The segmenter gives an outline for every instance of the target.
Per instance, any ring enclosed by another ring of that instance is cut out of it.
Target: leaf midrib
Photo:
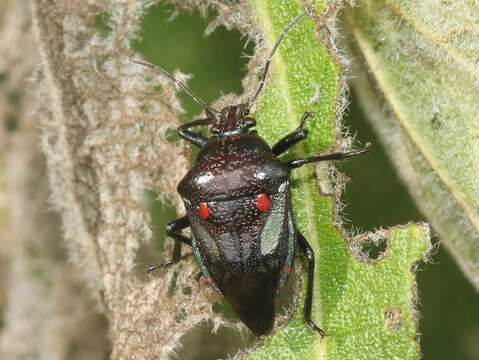
[[[425,24],[415,20],[415,19],[408,15],[402,9],[399,4],[394,3],[388,0],[385,0],[385,6],[392,11],[406,22],[421,35],[439,48],[458,64],[462,66],[477,80],[479,80],[479,74],[469,63],[463,56],[452,47],[448,46],[431,32]]]
[[[300,185],[302,191],[307,217],[306,223],[308,235],[316,245],[316,249],[319,249],[318,225],[315,219],[313,203],[314,199],[307,182],[308,172],[309,166],[298,168],[300,178],[303,180]],[[274,59],[275,63],[275,67],[272,72],[286,100],[286,107],[289,118],[294,126],[294,119],[299,119],[299,115],[295,110],[290,91],[289,83],[287,79],[287,65],[283,58],[281,48],[278,49]],[[259,10],[264,21],[264,29],[267,39],[273,39],[274,44],[274,29],[269,14],[266,2],[260,0],[256,2]],[[320,321],[320,302],[316,300],[316,304],[313,307],[313,313]],[[296,144],[297,154],[305,155],[306,150],[304,144]],[[319,259],[319,250],[316,250],[315,255],[316,263]],[[315,274],[315,282],[319,281],[319,276],[317,271]],[[320,348],[317,339],[315,348]],[[316,296],[317,300],[320,298]]]
[[[364,35],[357,26],[354,25],[354,20],[348,15],[347,17],[352,29],[352,33],[366,60],[373,73],[379,87],[390,105],[399,122],[411,139],[419,149],[425,160],[431,168],[435,170],[438,176],[467,216],[474,227],[479,231],[479,219],[474,214],[474,210],[463,199],[463,193],[455,189],[454,183],[439,164],[428,150],[428,148],[415,133],[402,113],[400,104],[388,90],[386,85],[388,82],[379,70],[380,66],[375,60],[371,49],[365,40]]]
[[[287,79],[287,66],[282,55],[280,47],[275,55],[275,72],[274,68],[272,72],[275,77],[286,100],[286,106],[289,119],[299,119],[299,114],[294,110],[294,106],[291,99],[291,95],[289,89],[289,83]],[[313,208],[311,205],[313,197],[312,196],[308,186],[302,184],[301,187],[305,196],[308,201],[304,201],[308,211],[308,215],[313,213]],[[308,216],[308,222],[307,222],[309,234],[308,235],[314,234],[315,240],[315,244],[318,244],[317,231],[314,216]],[[263,15],[262,17],[265,22],[265,31],[267,34],[267,38],[272,39],[274,38],[274,33],[272,24],[268,15]],[[267,7],[265,2],[260,1],[258,6],[263,13],[269,14]],[[308,175],[307,167],[303,167],[296,171],[300,172],[301,178],[305,179]],[[305,149],[304,145],[300,144],[295,146],[299,151],[295,152],[304,155],[305,153]],[[292,124],[296,124],[293,121]]]

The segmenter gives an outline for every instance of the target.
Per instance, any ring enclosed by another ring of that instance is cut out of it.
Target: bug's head
[[[219,137],[224,137],[241,134],[248,133],[250,128],[254,127],[256,124],[256,120],[252,118],[247,116],[249,112],[249,109],[246,104],[240,104],[238,105],[228,106],[222,109],[222,110],[219,114],[219,122],[211,127],[210,130],[213,135]]]

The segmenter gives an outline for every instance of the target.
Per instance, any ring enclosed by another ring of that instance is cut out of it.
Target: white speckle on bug
[[[215,177],[209,172],[206,173],[199,176],[197,182],[200,184],[204,184],[208,182]]]
[[[266,177],[266,173],[262,172],[258,172],[254,174],[254,177],[257,179],[262,180]]]
[[[289,183],[289,181],[287,181],[283,182],[280,186],[279,185],[278,192],[284,192]]]

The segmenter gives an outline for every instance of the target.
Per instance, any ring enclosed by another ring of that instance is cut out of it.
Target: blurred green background
[[[181,13],[173,18],[174,8],[168,5],[161,4],[152,8],[144,17],[142,37],[134,45],[144,58],[172,72],[177,69],[194,76],[187,84],[205,101],[210,102],[225,94],[242,92],[241,79],[245,76],[248,57],[253,51],[253,44],[246,44],[246,39],[237,30],[229,31],[220,26],[208,38],[203,35],[208,22],[197,13]],[[479,298],[438,239],[434,237],[437,247],[430,263],[420,265],[417,275],[419,300],[418,307],[420,342],[424,359],[445,359],[468,360],[479,359]],[[346,227],[356,232],[406,223],[410,221],[427,221],[415,205],[384,152],[377,138],[365,119],[365,115],[352,92],[351,105],[345,118],[345,124],[360,143],[373,142],[373,150],[369,155],[344,163],[338,168],[350,178],[342,198],[345,205]],[[177,359],[214,359],[235,353],[236,349],[251,341],[249,337],[238,337],[233,330],[220,330],[221,335],[211,336],[207,326],[197,330],[183,342],[185,351],[179,351]],[[161,228],[176,216],[170,205],[153,203],[152,213],[155,225]],[[188,121],[201,112],[201,108],[185,95],[179,94],[185,112],[181,117],[183,121]],[[160,230],[155,233],[157,240],[157,248],[161,248],[166,233]],[[199,348],[198,352],[192,353],[194,347]],[[211,341],[206,342],[205,337],[210,337]]]

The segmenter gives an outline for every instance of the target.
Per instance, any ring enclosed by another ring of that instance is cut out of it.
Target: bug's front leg
[[[208,114],[208,117],[203,119],[198,119],[185,124],[180,126],[178,130],[179,132],[179,136],[184,139],[200,147],[201,147],[208,141],[205,137],[198,133],[193,132],[189,130],[191,127],[207,125],[210,124],[213,120],[212,114]]]
[[[345,152],[339,152],[331,153],[315,156],[288,161],[286,164],[292,169],[300,167],[306,164],[318,162],[322,161],[339,160],[343,160],[348,158],[357,156],[368,152],[371,145],[370,143],[367,143],[362,149]]]
[[[308,132],[304,127],[307,120],[315,116],[315,112],[305,112],[302,117],[300,123],[299,127],[297,129],[280,140],[273,146],[272,151],[275,156],[278,156],[283,153],[296,144],[303,140],[307,138]]]
[[[307,287],[306,298],[304,308],[304,318],[305,320],[311,328],[319,333],[321,337],[325,337],[325,332],[318,326],[314,322],[311,318],[312,308],[313,293],[314,277],[314,271],[315,263],[314,254],[313,250],[305,238],[302,234],[298,232],[298,243],[299,247],[308,260],[308,272]]]
[[[155,270],[162,267],[166,267],[176,263],[181,260],[181,248],[183,243],[192,247],[192,243],[191,239],[181,234],[182,230],[190,226],[190,222],[187,216],[184,216],[168,224],[166,228],[167,234],[175,240],[174,246],[172,254],[172,259],[162,264],[152,265],[148,267],[147,272],[150,273]]]

